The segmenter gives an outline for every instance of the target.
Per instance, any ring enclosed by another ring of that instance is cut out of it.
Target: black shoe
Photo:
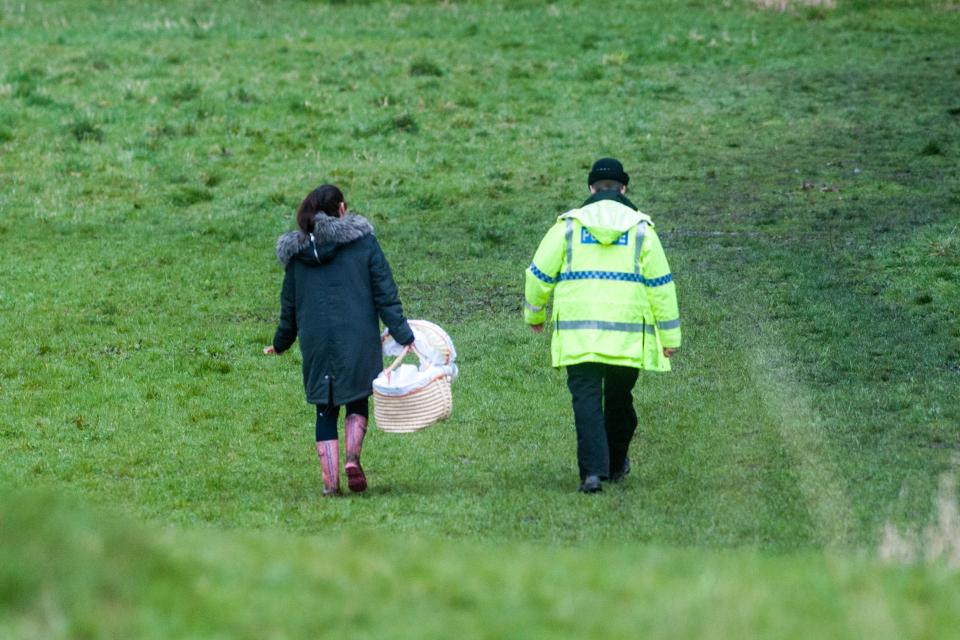
[[[625,458],[621,470],[611,475],[610,481],[615,483],[623,480],[631,471],[631,467],[629,458]]]
[[[583,493],[594,493],[602,491],[601,479],[595,475],[590,475],[585,478],[577,490]]]

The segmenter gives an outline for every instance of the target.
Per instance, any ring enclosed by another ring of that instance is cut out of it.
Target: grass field
[[[956,496],[960,458],[960,5],[946,0],[727,1],[518,2],[0,2],[0,638],[199,637],[541,638],[954,637],[960,634],[960,529]],[[364,454],[372,489],[364,496],[324,501],[312,441],[312,411],[303,401],[298,355],[262,357],[276,322],[281,271],[272,254],[276,236],[292,227],[296,205],[312,187],[330,180],[342,186],[353,208],[371,219],[397,278],[408,316],[435,320],[450,332],[460,353],[454,417],[447,423],[407,437],[372,431]],[[520,315],[523,269],[553,218],[583,200],[590,163],[605,154],[619,156],[632,176],[630,196],[656,223],[678,284],[685,342],[670,375],[642,375],[634,395],[641,419],[629,481],[590,497],[576,494],[575,440],[564,374],[550,369],[548,339],[524,328]]]

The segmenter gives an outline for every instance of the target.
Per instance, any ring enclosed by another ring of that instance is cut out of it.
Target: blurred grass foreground
[[[621,545],[586,552],[524,543],[511,544],[508,557],[525,560],[505,563],[503,550],[491,543],[472,545],[416,538],[400,540],[369,534],[358,540],[262,533],[152,530],[48,491],[2,490],[0,514],[0,638],[24,638],[411,638],[488,638],[628,638],[642,630],[644,637],[670,638],[793,637],[951,637],[960,627],[960,574],[945,563],[884,563],[868,556],[834,556],[813,552],[773,555],[747,550],[718,551]]]

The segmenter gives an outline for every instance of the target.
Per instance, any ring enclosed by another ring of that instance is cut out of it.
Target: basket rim
[[[419,387],[403,394],[387,394],[377,390],[376,387],[373,387],[373,394],[378,397],[395,398],[405,398],[413,396],[428,389],[436,382],[440,380],[447,379],[448,384],[450,376],[447,374],[438,374]]]

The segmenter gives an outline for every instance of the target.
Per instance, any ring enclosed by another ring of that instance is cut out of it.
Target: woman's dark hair
[[[329,216],[334,217],[339,216],[339,204],[345,201],[343,194],[337,186],[330,184],[324,184],[315,189],[302,201],[297,212],[297,223],[303,233],[308,234],[313,232],[313,220],[318,213],[322,212]]]

